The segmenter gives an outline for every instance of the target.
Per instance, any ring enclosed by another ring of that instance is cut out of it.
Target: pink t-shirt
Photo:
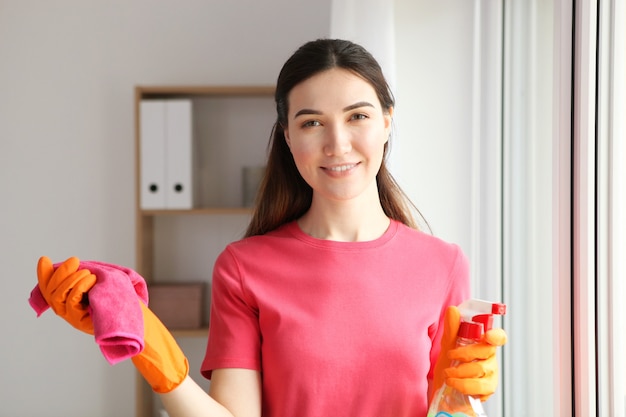
[[[217,260],[214,268],[209,341],[201,372],[209,379],[213,368],[246,368],[260,371],[262,375],[263,417],[317,417],[340,416],[376,417],[422,417],[427,413],[427,385],[439,352],[443,314],[447,306],[456,305],[469,297],[468,261],[459,247],[392,221],[387,231],[378,239],[365,242],[340,242],[316,239],[305,235],[294,221],[266,235],[247,238],[228,245]]]

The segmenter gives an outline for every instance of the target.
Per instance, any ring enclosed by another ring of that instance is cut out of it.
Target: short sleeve
[[[229,368],[240,368],[260,370],[261,364],[260,357],[261,339],[258,316],[258,309],[251,298],[245,292],[238,262],[228,246],[219,256],[214,264],[212,283],[209,334],[206,353],[201,368],[201,374],[210,380],[212,369]]]
[[[428,379],[432,380],[434,375],[434,370],[437,359],[439,355],[443,333],[443,324],[445,313],[447,307],[460,304],[470,297],[470,287],[469,264],[468,259],[461,249],[457,245],[453,245],[456,250],[456,256],[451,264],[451,268],[448,276],[446,288],[439,313],[439,318],[438,325],[432,336],[432,346],[430,354],[430,358],[431,366],[428,375]]]

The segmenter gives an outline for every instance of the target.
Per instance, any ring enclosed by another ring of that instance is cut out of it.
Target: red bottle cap
[[[505,315],[506,313],[506,304],[498,303],[492,303],[492,314],[499,315]]]
[[[482,323],[484,332],[486,332],[492,329],[493,325],[493,321],[494,319],[492,314],[480,314],[482,315],[477,315],[472,317],[472,322],[481,323]]]
[[[481,340],[483,333],[483,324],[475,322],[461,322],[458,333],[458,337],[474,340]]]

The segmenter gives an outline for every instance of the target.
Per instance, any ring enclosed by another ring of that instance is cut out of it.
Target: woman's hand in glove
[[[87,294],[96,282],[96,276],[86,269],[79,270],[80,260],[74,256],[59,264],[56,269],[51,260],[44,256],[39,259],[37,267],[38,285],[43,297],[55,313],[63,318],[74,327],[88,334],[94,334],[94,327],[88,309]]]
[[[449,350],[447,355],[451,362],[456,362],[457,366],[445,368],[445,383],[463,393],[486,401],[496,390],[498,383],[498,366],[496,353],[497,347],[505,345],[507,336],[503,329],[496,328],[487,331],[480,342]]]

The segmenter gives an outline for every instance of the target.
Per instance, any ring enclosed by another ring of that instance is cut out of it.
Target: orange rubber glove
[[[93,335],[94,329],[92,321],[88,311],[88,307],[84,297],[96,282],[96,276],[88,270],[78,270],[80,261],[75,257],[69,258],[55,269],[50,259],[44,256],[39,259],[37,267],[38,285],[43,297],[55,313],[63,318],[74,327],[86,333]]]
[[[85,296],[96,283],[96,276],[87,269],[78,270],[80,263],[79,258],[71,257],[62,263],[55,269],[50,259],[46,257],[41,257],[38,262],[37,271],[39,288],[44,298],[56,314],[63,318],[76,328],[82,331],[94,335],[93,323],[89,314]],[[188,374],[189,368],[187,359],[171,334],[151,310],[138,298],[142,308],[144,324],[144,347],[143,351],[131,359],[138,370],[155,391],[161,393],[169,392],[178,386]]]
[[[170,392],[183,382],[189,371],[188,361],[172,335],[158,318],[149,308],[139,301],[141,304],[144,322],[144,348],[142,352],[132,358],[133,363],[155,392],[162,393]]]
[[[434,396],[445,382],[445,369],[449,367],[451,362],[447,353],[456,347],[456,340],[460,325],[460,313],[457,307],[452,306],[447,308],[444,318],[444,329],[441,341],[440,353],[435,366],[431,394],[429,400],[431,403]]]
[[[468,395],[479,398],[485,402],[496,390],[498,383],[498,366],[496,354],[497,347],[502,346],[507,342],[507,336],[503,329],[498,328],[487,331],[480,342],[451,350],[447,353],[450,360],[459,362],[457,366],[445,369],[446,380],[446,384]]]
[[[467,395],[479,398],[485,402],[495,391],[498,384],[498,371],[496,353],[496,347],[506,344],[506,334],[503,329],[490,329],[479,343],[457,348],[456,341],[461,319],[460,313],[457,307],[451,306],[446,311],[444,319],[444,332],[442,337],[440,354],[436,363],[435,368],[431,400],[434,395],[444,383]],[[453,361],[459,362],[455,367],[449,367]]]

